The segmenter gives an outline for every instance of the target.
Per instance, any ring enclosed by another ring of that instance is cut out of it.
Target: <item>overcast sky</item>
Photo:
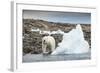
[[[40,19],[53,22],[57,22],[68,23],[76,23],[74,24],[80,23],[87,24],[91,24],[91,14],[89,13],[82,13],[68,12],[60,12],[46,11],[41,11],[27,10],[23,10],[23,18],[26,19]]]

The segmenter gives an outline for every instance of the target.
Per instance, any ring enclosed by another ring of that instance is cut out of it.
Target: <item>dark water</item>
[[[91,53],[85,53],[83,54],[73,54],[59,55],[45,55],[45,56],[41,54],[27,54],[23,56],[23,61],[24,63],[28,63],[31,62],[29,63],[34,62],[39,62],[52,61],[63,61],[76,60],[84,60],[91,59]]]

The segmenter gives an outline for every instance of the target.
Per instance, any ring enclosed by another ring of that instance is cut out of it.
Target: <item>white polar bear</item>
[[[55,39],[51,36],[44,36],[42,39],[42,48],[43,54],[47,54],[53,52],[55,49]],[[48,48],[50,48],[50,51],[47,51]]]

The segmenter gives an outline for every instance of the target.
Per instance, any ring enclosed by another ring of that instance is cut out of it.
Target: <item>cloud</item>
[[[42,11],[28,10],[23,10],[23,18],[26,19],[26,18],[33,19],[40,19],[54,22],[58,22],[69,23],[81,23],[90,24],[91,22],[91,14],[89,13],[83,13],[69,12],[61,12],[47,11]]]

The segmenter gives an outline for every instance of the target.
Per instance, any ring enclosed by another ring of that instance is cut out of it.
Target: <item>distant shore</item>
[[[42,52],[42,38],[44,35],[42,35],[37,32],[30,31],[33,29],[39,29],[43,31],[46,31],[44,30],[49,31],[56,31],[60,29],[61,30],[65,32],[66,33],[75,28],[77,24],[64,23],[60,23],[50,22],[42,20],[28,19],[23,19],[23,53],[24,55],[29,53],[36,54],[41,54]],[[89,43],[90,49],[91,47],[91,24],[81,24],[82,29],[84,33],[84,36],[85,40]],[[58,43],[62,41],[62,35],[60,34],[53,34],[55,35],[51,35],[55,38],[57,45],[56,43],[56,48]],[[46,35],[48,34],[44,34]]]

